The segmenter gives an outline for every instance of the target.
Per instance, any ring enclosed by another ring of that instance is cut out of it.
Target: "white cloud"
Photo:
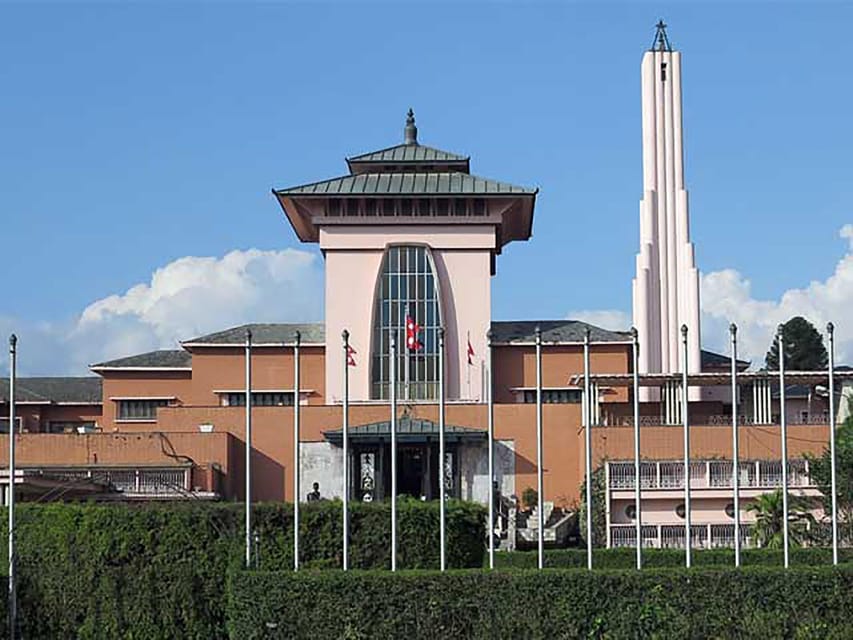
[[[629,329],[632,323],[632,319],[631,314],[618,310],[583,310],[570,312],[567,316],[568,319],[583,321],[602,328],[613,331],[625,331]]]
[[[833,273],[823,281],[812,281],[807,287],[790,289],[784,292],[779,300],[761,300],[753,298],[749,279],[732,269],[709,273],[702,278],[703,343],[710,348],[728,349],[728,323],[735,322],[738,327],[739,352],[752,359],[754,366],[760,366],[778,325],[797,315],[803,316],[815,325],[819,331],[824,332],[827,322],[832,321],[836,327],[836,343],[837,361],[845,363],[853,360],[853,327],[848,319],[853,318],[853,225],[847,224],[841,228],[839,235],[848,242],[846,253],[838,262]]]
[[[763,365],[766,352],[770,345],[778,325],[797,315],[805,317],[824,333],[827,322],[832,321],[836,328],[836,360],[840,363],[853,364],[853,224],[845,224],[838,235],[848,243],[845,254],[838,262],[833,273],[822,281],[813,281],[806,287],[788,289],[778,300],[753,298],[749,279],[736,270],[726,269],[703,275],[701,283],[702,341],[704,348],[729,353],[729,326],[733,321],[738,327],[739,358],[750,359],[756,368]],[[626,329],[631,323],[631,315],[621,310],[574,311],[567,317],[581,319],[609,329]]]
[[[71,322],[63,326],[45,324],[34,326],[15,326],[21,339],[19,360],[22,374],[82,374],[90,363],[160,348],[175,348],[178,341],[248,322],[288,322],[321,320],[323,310],[323,273],[315,254],[299,250],[266,251],[251,249],[244,251],[233,251],[222,257],[183,257],[156,270],[148,283],[137,283],[122,294],[112,295],[91,303]],[[0,318],[0,327],[7,335],[16,323],[11,318]]]

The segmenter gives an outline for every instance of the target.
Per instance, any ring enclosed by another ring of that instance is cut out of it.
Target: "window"
[[[667,77],[666,75],[667,63],[663,62],[665,63],[661,63],[661,82],[666,81]]]
[[[168,405],[169,399],[128,399],[128,400],[118,400],[118,420],[137,420],[156,421],[157,409]]]
[[[680,518],[684,519],[686,514],[686,510],[685,505],[684,503],[681,503],[676,506],[675,511],[676,515]]]
[[[735,514],[734,505],[734,503],[728,503],[725,507],[725,512],[728,517],[733,519]]]
[[[47,433],[57,434],[68,433],[79,433],[81,432],[86,433],[95,431],[96,426],[94,421],[49,421],[47,427]]]
[[[628,519],[634,520],[636,516],[636,504],[629,504],[625,509],[625,514]]]
[[[374,306],[373,337],[371,368],[371,396],[375,399],[388,399],[390,391],[390,343],[392,334],[396,336],[397,348],[396,374],[398,398],[403,399],[436,399],[438,391],[438,333],[441,321],[437,282],[429,250],[423,246],[392,246],[386,251],[377,285]],[[407,314],[421,327],[417,335],[421,346],[418,350],[407,350],[405,322]]]
[[[547,390],[542,390],[542,400],[543,404],[556,404],[581,403],[582,391],[579,389],[549,389]],[[536,403],[536,390],[524,390],[523,395],[523,402],[527,404],[532,404]]]
[[[252,392],[252,406],[292,406],[294,403],[294,392]],[[220,400],[222,406],[245,406],[245,392],[229,392],[221,394]]]
[[[0,418],[0,433],[9,433],[9,417]],[[19,432],[21,431],[22,424],[20,416],[16,416],[15,421],[16,427],[16,431]]]

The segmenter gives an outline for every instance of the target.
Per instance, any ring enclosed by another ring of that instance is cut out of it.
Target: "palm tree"
[[[764,547],[772,549],[781,549],[783,545],[783,497],[781,488],[776,491],[760,495],[747,507],[747,511],[755,515],[755,520],[751,536],[753,544],[758,547]],[[788,506],[789,543],[801,545],[808,541],[811,529],[816,521],[810,510],[811,506],[809,501],[801,497],[789,495]]]

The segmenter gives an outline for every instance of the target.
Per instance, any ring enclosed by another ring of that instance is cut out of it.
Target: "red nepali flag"
[[[418,351],[422,346],[418,339],[418,334],[420,330],[420,326],[413,320],[411,316],[407,315],[406,318],[406,347],[411,351]]]
[[[347,346],[347,366],[356,366],[356,362],[353,356],[357,353],[355,349],[348,345]]]

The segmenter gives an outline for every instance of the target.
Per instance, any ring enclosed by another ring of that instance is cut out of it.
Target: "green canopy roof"
[[[398,442],[419,443],[437,441],[439,435],[438,424],[433,421],[403,417],[398,420],[396,433]],[[350,442],[373,443],[378,443],[390,441],[391,428],[390,421],[384,421],[349,428]],[[464,427],[445,425],[445,442],[478,441],[486,439],[487,435],[486,430]],[[343,440],[342,429],[324,431],[325,438],[332,444],[341,445]]]

